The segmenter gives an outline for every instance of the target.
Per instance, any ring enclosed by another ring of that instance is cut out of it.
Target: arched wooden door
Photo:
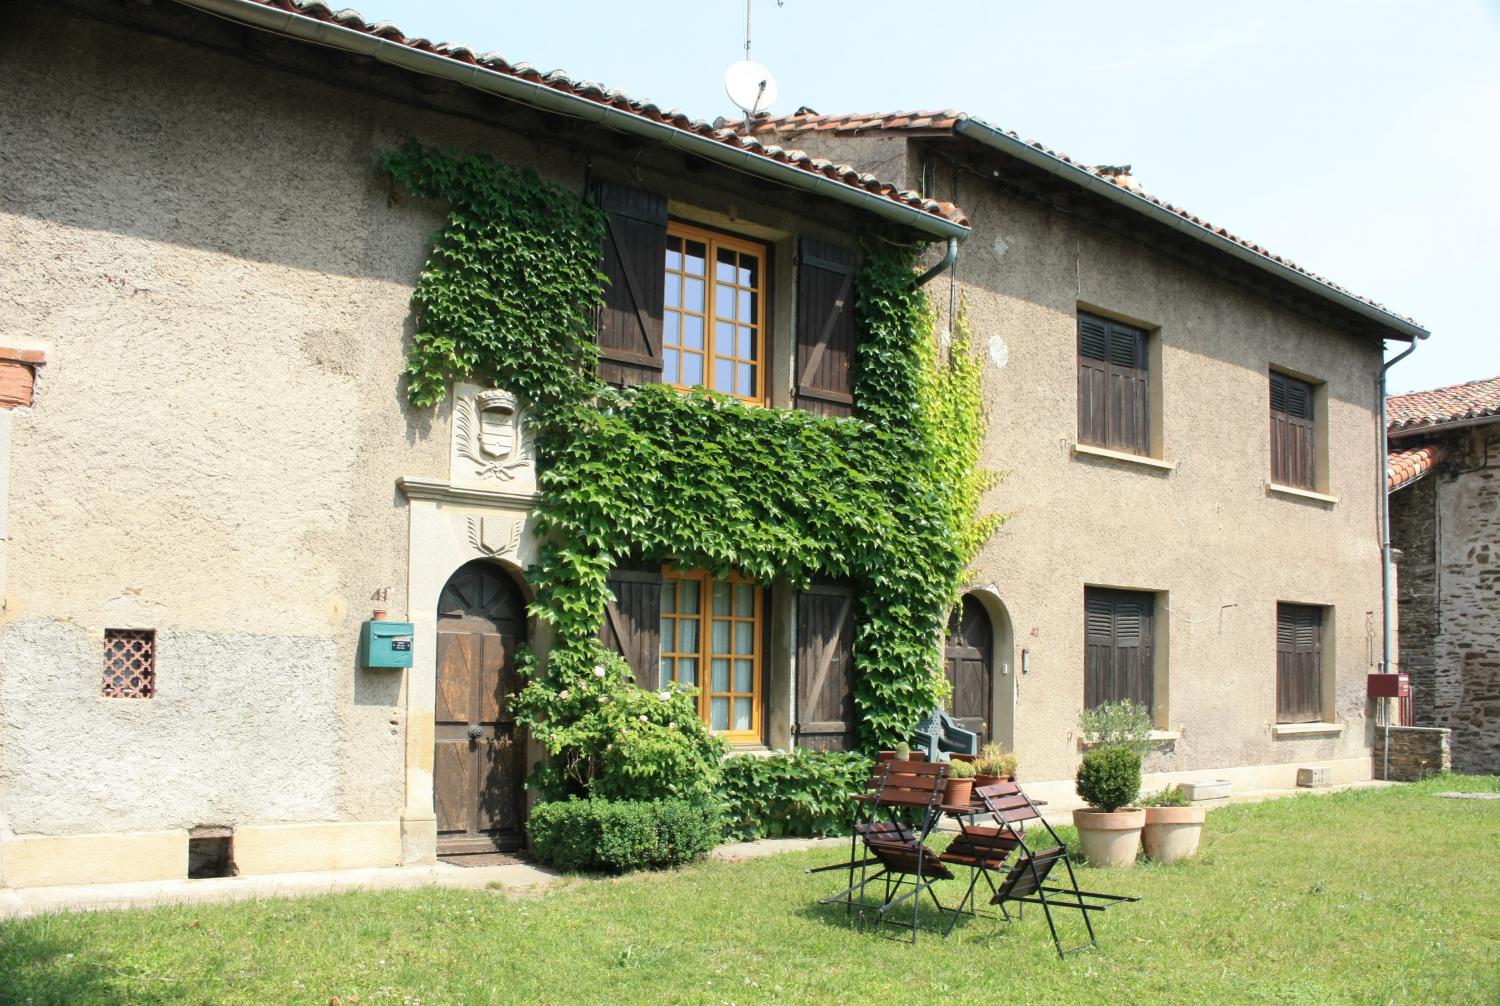
[[[961,726],[978,734],[981,743],[991,740],[993,681],[993,629],[989,617],[982,604],[971,595],[966,595],[951,617],[945,649],[946,673],[952,688],[948,711]]]
[[[482,559],[462,566],[443,587],[438,604],[434,779],[434,802],[440,855],[489,852],[523,846],[525,739],[516,724],[509,702],[520,686],[515,668],[516,648],[526,639],[525,601],[515,582],[497,565]]]

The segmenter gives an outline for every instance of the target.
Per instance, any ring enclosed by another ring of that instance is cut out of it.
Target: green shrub
[[[746,841],[767,837],[814,837],[847,833],[850,821],[850,795],[864,790],[873,764],[868,757],[857,753],[790,751],[764,757],[744,756],[725,759],[719,795],[724,811],[727,839]]]
[[[976,768],[974,763],[969,761],[954,759],[949,764],[949,775],[951,778],[970,779],[974,778],[976,774]]]
[[[1124,747],[1109,747],[1090,750],[1084,755],[1076,777],[1077,793],[1091,806],[1109,813],[1130,804],[1139,796],[1141,782],[1141,756],[1137,753]]]
[[[722,827],[717,809],[710,804],[685,800],[642,801],[591,799],[540,803],[533,808],[528,824],[532,852],[541,863],[566,871],[622,872],[637,869],[675,866],[693,860],[715,846],[722,838]]]
[[[1184,807],[1191,806],[1191,802],[1178,784],[1173,784],[1140,800],[1139,806],[1146,807]]]
[[[1105,703],[1084,710],[1080,717],[1080,724],[1085,741],[1092,748],[1122,747],[1144,756],[1151,748],[1152,720],[1147,707],[1129,700]]]

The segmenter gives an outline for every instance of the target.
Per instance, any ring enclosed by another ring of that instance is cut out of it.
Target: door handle
[[[479,740],[483,735],[484,731],[483,727],[476,725],[468,727],[467,736],[472,740]]]

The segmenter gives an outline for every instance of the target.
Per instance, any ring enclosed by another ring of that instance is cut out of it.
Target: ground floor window
[[[1085,591],[1085,708],[1091,708],[1109,702],[1132,701],[1143,705],[1154,714],[1154,676],[1153,627],[1155,597],[1153,593],[1088,587]]]
[[[732,741],[759,741],[761,728],[762,648],[764,617],[764,591],[760,586],[738,577],[717,580],[704,572],[667,569],[664,574],[661,597],[660,681],[664,687],[669,682],[699,689],[699,713],[711,730]]]
[[[1322,653],[1323,609],[1316,606],[1280,603],[1277,607],[1277,723],[1320,722],[1323,716]]]

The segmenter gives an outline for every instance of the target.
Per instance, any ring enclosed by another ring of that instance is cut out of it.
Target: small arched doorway
[[[510,701],[520,687],[515,665],[517,649],[526,639],[525,600],[515,580],[499,565],[487,560],[475,560],[457,570],[441,591],[437,611],[437,636],[433,788],[439,856],[513,849],[523,846],[525,738],[515,721]]]
[[[993,670],[994,650],[994,633],[990,618],[983,604],[973,594],[967,594],[952,613],[945,645],[945,666],[952,693],[948,703],[948,712],[961,726],[976,733],[982,743],[992,740],[994,680]]]

